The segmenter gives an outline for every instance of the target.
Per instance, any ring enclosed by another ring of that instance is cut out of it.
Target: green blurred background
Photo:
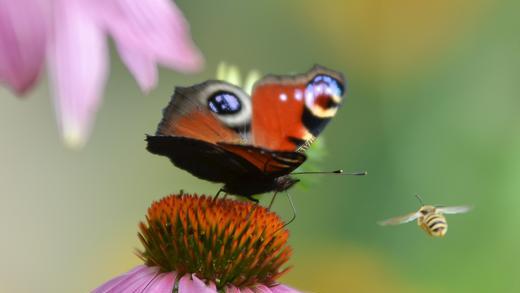
[[[316,292],[518,292],[520,253],[519,211],[520,195],[520,100],[516,91],[520,75],[519,1],[448,0],[436,1],[239,1],[176,1],[190,22],[194,39],[206,57],[206,69],[198,75],[187,76],[162,70],[158,88],[145,97],[114,53],[106,96],[89,143],[80,152],[64,148],[55,125],[53,103],[45,81],[22,101],[1,88],[0,185],[0,220],[1,240],[0,292],[85,292],[140,263],[132,251],[140,246],[136,236],[137,226],[152,201],[180,189],[213,194],[219,186],[197,179],[173,167],[168,160],[145,152],[144,133],[153,133],[175,85],[187,85],[214,77],[218,62],[225,61],[239,66],[243,72],[255,68],[264,73],[304,72],[317,62],[345,73],[349,81],[348,100],[323,135],[329,153],[320,166],[324,169],[369,170],[367,177],[345,177],[325,176],[305,189],[295,188],[291,192],[298,211],[297,221],[290,225],[294,269],[281,280],[303,291]],[[471,204],[476,208],[469,214],[449,217],[450,231],[444,239],[431,239],[414,224],[384,228],[375,225],[378,220],[410,212],[419,207],[413,194],[420,193],[426,202],[437,204]],[[288,202],[281,196],[275,207],[286,219],[292,215]]]

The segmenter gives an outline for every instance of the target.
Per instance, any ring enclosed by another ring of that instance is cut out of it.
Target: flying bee
[[[421,208],[416,212],[379,222],[379,224],[383,226],[390,225],[396,225],[410,222],[417,219],[417,224],[427,233],[431,236],[438,237],[443,237],[447,232],[448,225],[444,214],[456,214],[468,212],[471,208],[468,206],[442,206],[424,205],[420,196],[416,195],[421,204]]]

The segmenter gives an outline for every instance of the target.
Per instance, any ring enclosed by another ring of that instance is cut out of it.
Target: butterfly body
[[[209,81],[186,88],[177,88],[169,104],[163,111],[163,117],[154,136],[147,136],[147,148],[151,153],[168,157],[174,165],[189,172],[198,178],[224,184],[223,191],[232,194],[244,196],[249,198],[253,195],[273,191],[285,191],[299,181],[288,175],[306,160],[304,151],[335,114],[340,104],[343,91],[343,79],[341,74],[317,65],[307,73],[293,76],[267,76],[256,83],[251,97],[238,87],[222,81]]]
[[[276,177],[256,178],[258,177],[244,178],[240,180],[225,183],[224,187],[222,189],[223,191],[231,194],[242,195],[248,197],[251,195],[260,194],[273,191],[277,192],[281,192],[287,190],[299,181],[299,180],[287,175]]]

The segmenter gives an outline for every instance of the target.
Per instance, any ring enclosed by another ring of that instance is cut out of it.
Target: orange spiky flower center
[[[176,271],[181,276],[187,273],[195,273],[199,278],[214,281],[219,290],[230,284],[239,287],[248,287],[257,284],[274,285],[276,279],[289,269],[281,267],[288,261],[292,249],[287,245],[288,233],[279,217],[265,208],[251,203],[227,199],[214,199],[203,196],[181,194],[168,196],[152,204],[148,211],[146,223],[141,222],[139,236],[145,250],[137,252],[148,266],[157,266],[164,272]]]

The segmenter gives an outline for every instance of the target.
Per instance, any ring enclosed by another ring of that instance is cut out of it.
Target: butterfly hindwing
[[[200,140],[186,137],[172,136],[147,136],[148,146],[147,148],[150,152],[170,158],[173,164],[180,168],[188,171],[195,176],[209,181],[218,182],[230,182],[242,177],[257,177],[262,176],[260,170],[246,159],[232,153],[217,145]]]
[[[264,175],[274,177],[288,174],[297,168],[306,160],[306,156],[304,154],[296,152],[274,151],[248,145],[239,145],[235,144],[219,143],[218,145],[228,151],[245,159],[261,171]]]
[[[315,66],[308,72],[300,75],[290,76],[281,76],[269,75],[258,81],[253,88],[252,99],[253,107],[251,140],[255,146],[280,151],[304,151],[315,139],[335,114],[341,103],[344,90],[345,82],[341,74],[321,66]]]

